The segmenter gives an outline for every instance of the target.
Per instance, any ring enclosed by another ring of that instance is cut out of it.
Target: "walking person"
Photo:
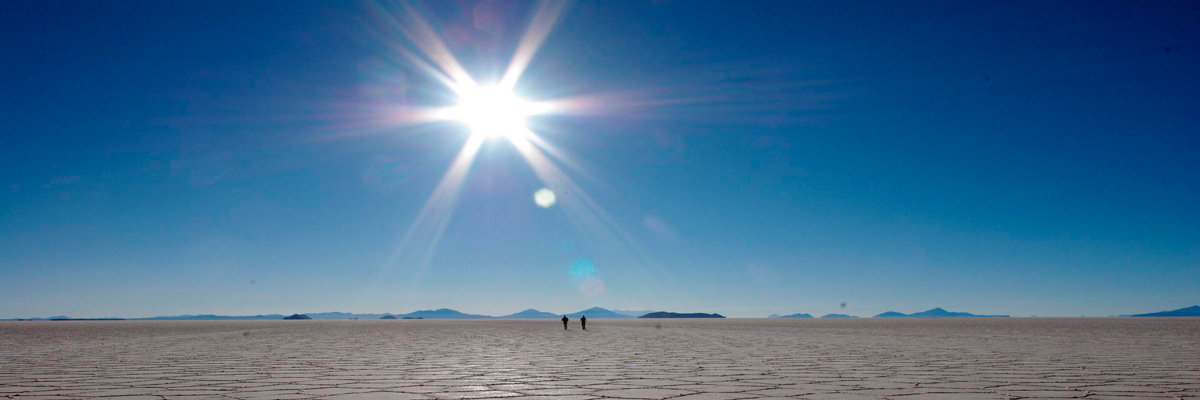
[[[580,321],[582,326],[582,330],[586,330],[586,322],[587,320],[585,315],[581,315]]]
[[[562,322],[564,327],[564,330],[567,330],[568,326],[568,321],[569,321],[568,317],[564,315],[561,319]]]

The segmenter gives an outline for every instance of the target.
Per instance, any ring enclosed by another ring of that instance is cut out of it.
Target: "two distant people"
[[[564,327],[564,331],[568,329],[568,325],[569,319],[568,317],[564,315],[561,319],[562,322]],[[580,319],[581,325],[583,330],[586,330],[586,323],[587,319],[585,315],[581,315]]]

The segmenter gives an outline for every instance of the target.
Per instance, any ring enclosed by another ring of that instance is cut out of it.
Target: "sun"
[[[528,117],[538,113],[538,106],[517,96],[513,91],[500,86],[471,86],[457,90],[458,97],[457,104],[449,110],[451,119],[458,121],[468,127],[472,135],[487,138],[506,138],[511,139],[524,137],[529,130],[526,124]]]

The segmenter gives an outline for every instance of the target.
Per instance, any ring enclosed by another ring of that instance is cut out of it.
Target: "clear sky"
[[[191,1],[112,2],[0,1],[0,267],[0,318],[60,315],[80,317],[317,312],[403,312],[444,306],[472,313],[505,314],[531,307],[562,314],[590,307],[706,312],[748,317],[801,312],[870,315],[889,310],[915,312],[938,306],[957,311],[1048,316],[1100,316],[1171,309],[1200,303],[1200,8],[1195,2],[892,2],[579,2],[557,10],[554,3],[444,1],[413,4],[289,1],[229,2]],[[459,195],[429,199],[472,133],[459,121],[411,122],[412,111],[455,104],[453,92],[413,59],[433,60],[420,20],[479,84],[499,82],[538,12],[552,9],[548,32],[515,88],[529,100],[582,99],[579,110],[529,117],[529,128],[558,155],[546,158],[562,180],[547,183],[512,141],[487,139],[453,186]],[[557,202],[546,209],[534,203],[534,192],[554,189]]]

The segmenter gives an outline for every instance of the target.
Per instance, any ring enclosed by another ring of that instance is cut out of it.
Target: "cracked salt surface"
[[[1200,343],[1200,319],[951,319],[929,320],[757,320],[751,319],[655,321],[595,319],[587,331],[563,331],[558,321],[158,321],[0,322],[0,397],[27,399],[111,398],[116,399],[208,398],[263,399],[471,399],[494,398],[567,399],[619,398],[728,399],[806,398],[841,399],[1045,399],[1083,397],[1091,399],[1200,398],[1200,354],[1193,344]]]

